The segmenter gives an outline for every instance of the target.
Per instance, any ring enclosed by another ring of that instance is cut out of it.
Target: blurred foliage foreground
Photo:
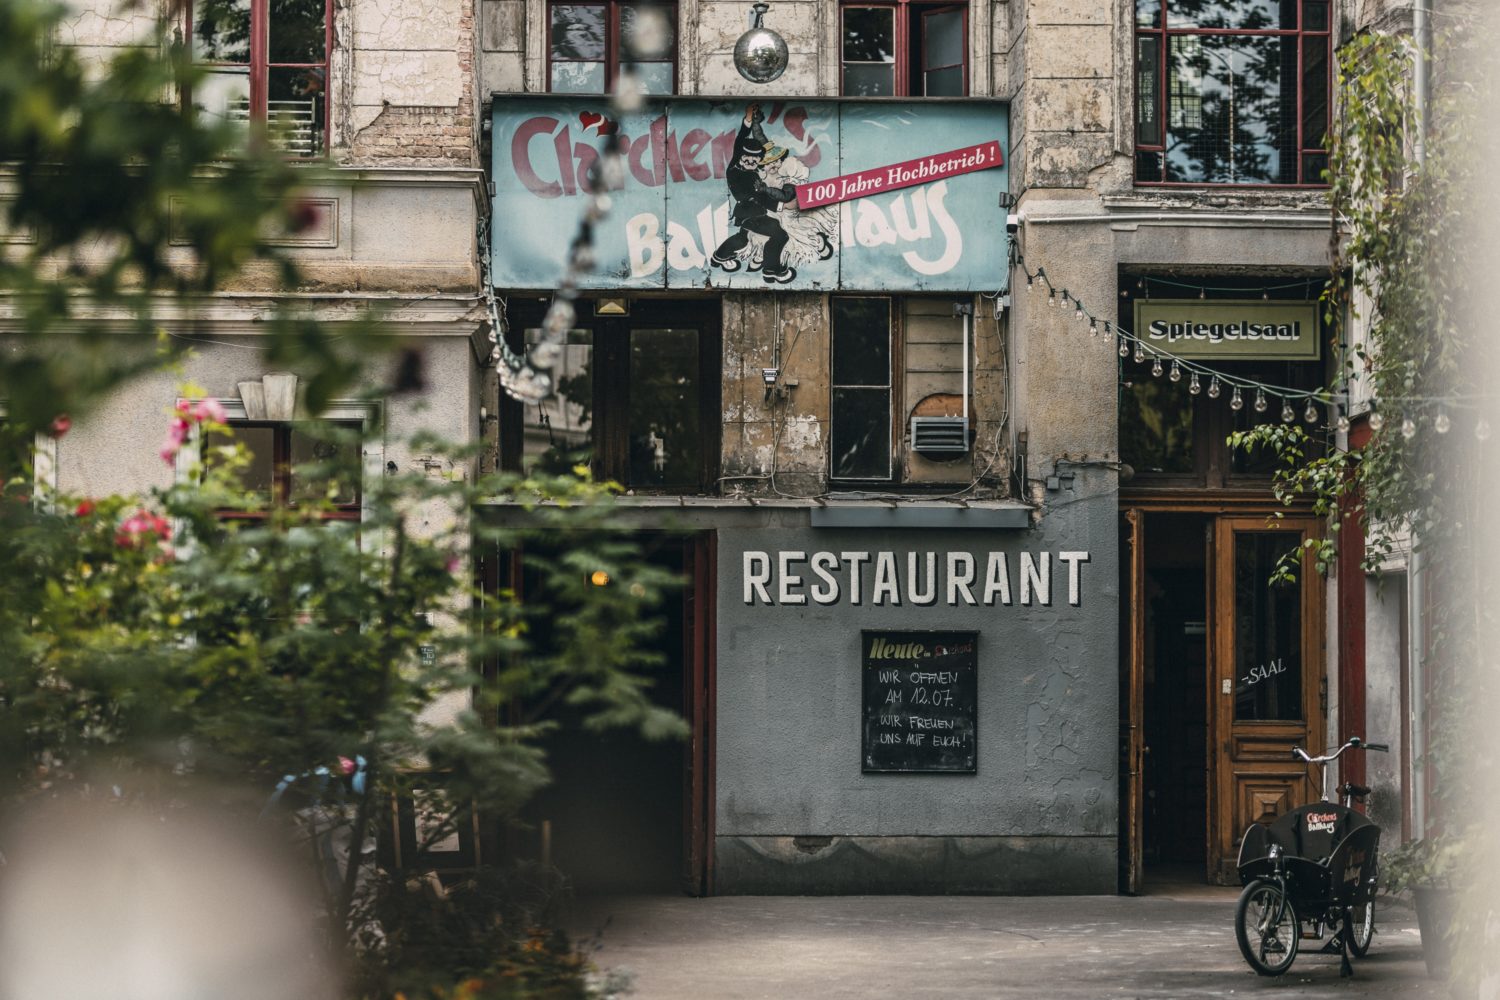
[[[245,828],[270,828],[308,862],[322,934],[351,995],[374,997],[577,997],[612,989],[590,981],[580,955],[547,929],[557,876],[520,867],[477,874],[460,884],[380,871],[373,847],[388,804],[422,786],[420,831],[434,843],[477,814],[492,829],[506,822],[548,777],[540,747],[552,709],[591,727],[634,727],[650,739],[679,737],[683,723],[649,699],[653,610],[673,581],[608,524],[608,489],[578,472],[542,481],[500,477],[478,482],[327,467],[297,474],[328,485],[327,502],[258,510],[240,487],[246,459],[211,401],[163,415],[164,459],[178,469],[177,485],[137,498],[40,495],[27,459],[38,434],[58,436],[134,378],[180,360],[198,307],[228,283],[253,273],[257,287],[297,290],[297,267],[265,239],[308,224],[298,191],[321,177],[319,166],[287,164],[252,126],[187,113],[182,97],[205,78],[170,18],[140,44],[88,65],[58,38],[63,8],[34,0],[0,2],[0,399],[0,817],[9,822],[78,800],[163,824],[193,803]],[[307,413],[363,388],[383,400],[404,386],[374,386],[362,366],[380,351],[404,348],[371,317],[329,333],[290,296],[277,296],[259,334],[264,365],[300,374]],[[476,593],[471,551],[528,552],[547,599],[521,605],[511,593]],[[37,871],[13,826],[0,827],[0,939],[5,935],[5,891]],[[51,923],[89,963],[83,923],[127,891],[100,884],[96,900]],[[351,480],[362,483],[359,521],[324,521],[318,516]],[[512,501],[504,524],[473,516],[480,499]],[[462,468],[470,459],[429,440],[410,447]],[[127,970],[109,996],[151,995]],[[359,462],[359,446],[324,449]]]

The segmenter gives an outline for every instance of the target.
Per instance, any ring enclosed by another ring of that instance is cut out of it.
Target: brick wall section
[[[378,19],[356,7],[353,102],[348,111],[352,120],[352,141],[339,160],[348,165],[477,166],[475,5],[471,2],[447,3],[413,3],[403,19],[389,13]],[[441,16],[451,13],[454,30],[443,31]],[[423,23],[430,25],[431,35],[424,34]]]

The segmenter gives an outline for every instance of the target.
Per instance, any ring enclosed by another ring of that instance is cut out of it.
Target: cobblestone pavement
[[[1426,977],[1414,915],[1409,909],[1385,904],[1378,910],[1376,939],[1352,980],[1340,980],[1338,956],[1315,954],[1321,944],[1308,941],[1287,975],[1272,980],[1254,975],[1238,952],[1232,929],[1236,889],[1197,886],[1141,897],[688,897],[630,896],[584,899],[575,904],[571,925],[581,940],[594,939],[594,961],[603,969],[630,972],[639,1000],[841,1000],[845,998],[1080,998],[1297,997],[1443,998],[1447,990]]]

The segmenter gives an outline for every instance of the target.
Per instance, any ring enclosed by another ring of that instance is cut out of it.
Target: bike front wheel
[[[1374,901],[1370,900],[1363,904],[1353,907],[1346,911],[1346,920],[1349,948],[1356,957],[1364,957],[1369,949],[1374,933]]]
[[[1287,971],[1296,957],[1300,939],[1299,922],[1293,905],[1276,883],[1263,880],[1254,880],[1246,887],[1239,898],[1236,911],[1236,939],[1245,961],[1260,975],[1277,976]]]

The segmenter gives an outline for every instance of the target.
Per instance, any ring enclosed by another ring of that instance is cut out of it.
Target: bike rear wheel
[[[1357,957],[1365,957],[1374,935],[1374,901],[1370,900],[1363,904],[1353,907],[1346,911],[1346,918],[1349,949]]]
[[[1241,893],[1236,910],[1236,939],[1245,961],[1260,975],[1277,976],[1287,971],[1296,957],[1300,939],[1300,927],[1294,907],[1277,883],[1255,879]]]

